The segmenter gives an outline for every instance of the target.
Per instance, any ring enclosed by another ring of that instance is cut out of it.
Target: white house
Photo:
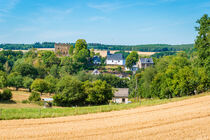
[[[107,55],[106,64],[109,65],[125,65],[125,59],[124,59],[122,54],[121,53],[115,54],[110,54],[109,50],[108,52],[107,50]]]
[[[128,103],[128,94],[129,96],[128,88],[118,88],[116,92],[114,93],[114,97],[112,99],[113,102],[116,103]]]

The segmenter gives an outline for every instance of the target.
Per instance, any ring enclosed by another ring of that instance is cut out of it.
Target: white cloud
[[[93,21],[108,21],[109,19],[105,17],[101,16],[96,16],[92,17],[88,20]]]
[[[90,3],[89,2],[88,7],[99,10],[103,12],[109,12],[124,8],[132,7],[137,6],[152,6],[156,5],[156,1],[155,3],[153,2],[140,2],[132,3],[134,2],[129,3],[123,2],[115,2],[111,3]]]
[[[14,8],[19,1],[20,0],[0,0],[0,12],[2,13],[6,13],[10,11],[10,10]]]
[[[107,12],[119,9],[120,7],[121,9],[121,5],[118,3],[108,3],[96,4],[90,3],[89,2],[88,7],[93,8],[99,10],[103,12]]]

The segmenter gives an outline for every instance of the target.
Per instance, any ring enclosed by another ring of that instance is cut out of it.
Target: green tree
[[[29,99],[28,97],[29,101],[36,101],[34,102],[39,101],[41,100],[40,94],[36,92],[32,92],[29,97]]]
[[[1,71],[0,72],[0,89],[6,87],[7,85],[7,76],[5,72]]]
[[[90,51],[87,49],[83,49],[79,51],[74,57],[75,62],[78,63],[82,64],[83,69],[84,68],[87,68],[88,66],[89,61],[90,57]]]
[[[87,44],[86,40],[82,39],[78,39],[76,42],[75,46],[76,52],[77,53],[81,50],[83,49],[87,49]]]
[[[57,88],[56,93],[53,97],[55,103],[59,106],[69,106],[84,105],[85,103],[86,95],[82,87],[82,82],[78,81],[80,80],[75,79],[70,76],[67,75],[61,79],[60,80],[57,85]]]
[[[72,56],[74,52],[74,50],[73,45],[70,45],[69,51],[69,55]]]
[[[29,91],[30,93],[31,91],[31,86],[34,80],[32,78],[28,77],[24,77],[23,82],[23,87],[28,89]]]
[[[12,72],[14,73],[10,73],[7,78],[8,80],[8,85],[16,88],[16,90],[17,90],[22,87],[23,87],[23,77],[21,76],[22,75],[16,72]]]
[[[109,103],[107,102],[112,99],[113,95],[113,91],[111,86],[110,85],[106,83],[106,81],[97,80],[97,81],[92,82],[86,81],[83,86],[84,86],[85,92],[87,95],[86,101],[90,104],[97,105]]]
[[[48,86],[48,91],[51,95],[51,93],[55,93],[56,89],[56,85],[58,81],[59,80],[51,75],[47,75],[49,76],[46,76],[44,80],[47,82]]]
[[[203,66],[208,66],[210,69],[210,43],[208,39],[209,34],[210,30],[210,16],[209,18],[207,14],[205,14],[202,18],[197,21],[197,23],[201,26],[197,27],[196,28],[197,32],[198,30],[198,35],[195,42],[195,47],[197,50],[198,55],[200,60],[200,64]],[[208,70],[210,70],[209,68]]]
[[[0,101],[7,101],[11,99],[12,98],[12,94],[11,90],[6,88],[5,90],[4,88],[2,94],[0,91]]]
[[[31,87],[32,91],[33,90],[41,93],[42,96],[42,93],[47,92],[48,92],[48,84],[45,80],[41,79],[35,79],[32,84]]]
[[[133,66],[134,65],[138,62],[138,53],[135,51],[133,51],[127,56],[126,61],[126,65],[125,63],[126,67],[127,67],[131,69]]]
[[[20,73],[22,76],[28,76],[26,77],[36,78],[38,74],[37,69],[31,65],[30,64],[22,63],[24,64],[19,64],[14,67],[13,71]]]

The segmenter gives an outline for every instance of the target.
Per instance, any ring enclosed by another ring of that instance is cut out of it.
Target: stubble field
[[[34,119],[18,120],[14,120],[0,121],[0,138],[3,139],[72,139],[101,139],[163,139],[210,139],[210,95],[201,97],[189,99],[181,101],[165,104],[155,106],[145,107],[141,107],[134,109],[127,110],[102,113],[73,116],[56,118]]]

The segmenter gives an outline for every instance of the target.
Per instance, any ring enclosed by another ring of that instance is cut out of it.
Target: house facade
[[[125,59],[124,59],[122,54],[121,53],[117,54],[110,54],[108,50],[107,55],[106,64],[109,65],[125,65]]]
[[[146,68],[154,64],[154,63],[152,58],[140,58],[140,61],[138,62],[138,66],[141,70],[141,68]]]
[[[55,53],[60,56],[69,56],[69,52],[70,44],[60,43],[57,44],[56,42],[55,47]]]
[[[114,97],[112,99],[113,102],[116,103],[128,103],[128,97],[129,95],[128,88],[118,88],[116,92],[114,93]]]

